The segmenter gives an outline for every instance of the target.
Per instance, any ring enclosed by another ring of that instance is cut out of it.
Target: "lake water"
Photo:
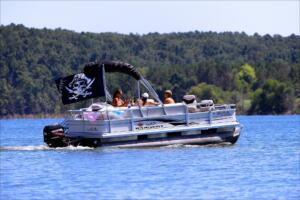
[[[58,122],[58,119],[29,119],[1,120],[0,155],[0,199],[118,199],[300,199],[300,115],[292,116],[239,116],[239,120],[244,126],[241,137],[235,145],[219,146],[170,146],[161,148],[143,149],[131,149],[103,148],[94,149],[79,147],[71,147],[55,149],[49,149],[43,143],[42,130],[45,125]]]

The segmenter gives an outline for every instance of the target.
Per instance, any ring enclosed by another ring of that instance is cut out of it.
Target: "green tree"
[[[246,63],[247,64],[242,65],[238,73],[235,74],[234,81],[236,89],[241,92],[241,100],[240,98],[242,112],[244,112],[245,105],[245,101],[248,97],[248,94],[251,88],[256,81],[256,75],[255,70],[251,65]]]
[[[191,88],[189,91],[189,94],[193,94],[197,96],[199,100],[210,99],[212,99],[215,103],[222,104],[227,97],[227,94],[223,90],[218,87],[217,86],[204,83],[202,83],[192,87]]]
[[[246,63],[247,64],[242,65],[239,71],[235,76],[234,79],[235,85],[237,89],[244,92],[248,92],[253,84],[255,83],[256,79],[256,75],[255,70],[251,65]]]
[[[276,80],[270,79],[265,82],[262,88],[257,89],[253,94],[252,103],[249,113],[254,114],[280,114],[285,113],[290,109],[293,107],[293,93],[292,88],[289,87],[285,84]]]

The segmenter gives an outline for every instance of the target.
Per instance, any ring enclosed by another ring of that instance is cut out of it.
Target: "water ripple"
[[[69,147],[52,149],[44,145],[42,135],[43,126],[55,122],[55,120],[1,120],[0,141],[0,199],[154,199],[300,199],[300,115],[295,116],[244,116],[238,117],[244,127],[241,137],[235,145],[213,145],[205,146],[183,145],[172,145],[167,147],[130,149],[116,148],[103,148]]]
[[[89,150],[93,150],[94,148],[78,146],[71,146],[63,147],[51,148],[45,145],[38,145],[36,146],[4,146],[0,147],[0,151],[51,151],[60,150],[58,151],[64,150],[68,151],[68,150],[72,151]]]

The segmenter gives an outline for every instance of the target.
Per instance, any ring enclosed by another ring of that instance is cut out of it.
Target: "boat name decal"
[[[140,122],[137,124],[138,126],[134,128],[137,130],[147,130],[151,129],[164,128],[164,125],[163,124],[159,124],[156,122],[148,122],[144,123]]]
[[[154,125],[152,126],[146,126],[136,127],[136,130],[146,130],[159,128],[163,128],[165,126],[161,125]]]

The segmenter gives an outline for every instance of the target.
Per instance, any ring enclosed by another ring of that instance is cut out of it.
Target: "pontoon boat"
[[[163,104],[155,91],[146,79],[131,65],[126,63],[113,61],[106,61],[86,64],[82,73],[58,79],[56,82],[59,90],[62,94],[62,99],[64,104],[71,103],[87,99],[101,96],[105,96],[105,102],[92,103],[89,107],[76,110],[69,110],[65,118],[62,123],[54,125],[49,125],[44,128],[44,140],[47,145],[51,147],[62,147],[70,145],[76,146],[80,145],[94,147],[110,146],[123,147],[152,147],[181,144],[196,145],[227,143],[233,144],[238,140],[241,130],[241,126],[236,118],[236,109],[235,104],[215,105],[212,100],[204,100],[197,103],[194,95],[184,95],[182,103],[170,104]],[[140,87],[146,88],[150,95],[161,105],[155,106],[128,105],[127,107],[114,107],[109,104],[111,97],[106,87],[105,73],[115,72],[124,73],[134,78],[137,83],[137,98],[140,98]]]

